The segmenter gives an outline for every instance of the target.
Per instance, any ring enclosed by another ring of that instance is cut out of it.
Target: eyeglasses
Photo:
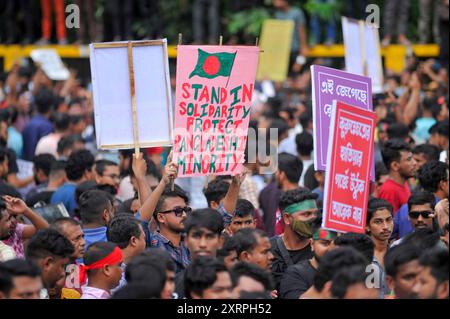
[[[427,219],[431,217],[428,215],[431,215],[435,213],[432,211],[412,211],[410,212],[409,213],[409,217],[413,219],[418,219],[420,215],[421,216],[425,219]]]
[[[184,211],[188,216],[192,211],[192,208],[188,206],[182,207],[177,206],[177,207],[174,208],[170,210],[160,212],[158,213],[165,214],[169,213],[174,212],[176,217],[181,217]]]

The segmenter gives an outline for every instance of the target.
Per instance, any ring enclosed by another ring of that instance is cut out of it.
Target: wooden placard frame
[[[163,40],[153,40],[135,41],[119,42],[93,43],[92,45],[94,49],[122,48],[127,48],[128,68],[130,83],[131,102],[132,110],[132,121],[134,142],[131,144],[103,144],[96,146],[100,149],[110,150],[115,149],[127,149],[134,148],[137,157],[139,155],[141,146],[143,148],[163,146],[171,146],[173,143],[173,121],[171,117],[171,110],[172,106],[170,100],[171,89],[168,83],[167,72],[164,72],[164,84],[166,96],[167,117],[169,130],[169,139],[167,140],[149,142],[140,140],[139,137],[138,121],[136,107],[135,86],[135,82],[132,51],[134,47],[153,46],[160,46],[163,51],[164,67],[168,69],[169,68],[167,58],[168,60],[167,43],[165,39]],[[93,56],[92,51],[91,54]]]

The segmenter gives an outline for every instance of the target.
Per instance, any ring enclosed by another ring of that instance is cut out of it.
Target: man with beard
[[[379,273],[379,279],[380,297],[384,298],[385,293],[390,292],[386,284],[385,277],[384,264],[385,256],[389,248],[389,242],[393,229],[394,225],[392,207],[388,202],[382,199],[374,198],[370,198],[368,204],[366,224],[366,232],[371,238],[374,244],[374,255],[372,263],[377,269]]]
[[[176,264],[176,274],[186,268],[190,262],[190,253],[185,243],[183,234],[184,230],[184,222],[192,210],[188,205],[188,198],[186,194],[178,185],[174,185],[174,189],[172,192],[170,185],[167,185],[159,199],[154,212],[153,217],[158,227],[157,231],[150,234],[149,242],[148,246],[161,248],[169,252]]]
[[[434,210],[436,201],[435,196],[431,193],[427,191],[415,191],[410,197],[408,201],[408,218],[415,232],[420,229],[427,229],[434,230],[438,227],[435,221],[435,214]],[[393,243],[392,246],[398,245],[406,238],[408,238],[408,236],[400,239]]]
[[[389,179],[379,188],[379,198],[384,199],[392,205],[394,214],[396,214],[400,207],[407,202],[411,194],[410,188],[407,182],[408,179],[415,176],[416,172],[416,164],[409,146],[403,141],[399,139],[392,139],[387,141],[382,150],[383,161],[389,172]]]
[[[41,270],[42,279],[46,291],[43,291],[41,298],[60,298],[61,287],[56,284],[62,283],[65,276],[65,268],[74,252],[73,246],[71,242],[57,231],[53,229],[45,229],[37,232],[29,241],[26,252],[26,258],[37,264]]]
[[[449,253],[447,249],[443,249],[436,247],[429,251],[424,252],[421,256],[419,260],[420,265],[423,267],[419,275],[419,279],[413,289],[414,291],[420,299],[449,299]]]
[[[321,228],[322,218],[317,218],[313,224],[313,233],[311,241],[311,249],[314,255],[311,259],[302,261],[297,264],[288,267],[281,280],[280,287],[280,298],[285,299],[297,299],[313,285],[313,280],[319,266],[320,261],[323,255],[334,248],[333,241],[337,238],[337,233],[330,231]]]
[[[271,238],[272,253],[274,256],[272,267],[272,273],[274,277],[276,289],[279,290],[280,281],[288,266],[294,265],[302,261],[311,259],[313,256],[310,239],[313,233],[312,226],[313,221],[317,218],[318,211],[316,203],[317,195],[307,190],[297,189],[287,191],[281,195],[279,205],[285,227],[284,232],[282,235]]]
[[[417,296],[413,289],[417,282],[420,273],[422,269],[421,265],[419,263],[420,250],[416,246],[405,243],[392,248],[386,253],[384,261],[386,272],[386,280],[388,285],[391,290],[393,298],[400,299],[415,299]]]

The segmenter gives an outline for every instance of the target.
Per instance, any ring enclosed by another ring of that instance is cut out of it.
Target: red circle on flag
[[[204,62],[203,69],[205,73],[209,75],[213,75],[219,72],[220,68],[220,63],[219,59],[215,56],[208,56]]]

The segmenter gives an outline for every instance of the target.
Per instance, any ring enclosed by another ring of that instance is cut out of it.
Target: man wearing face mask
[[[289,190],[282,194],[279,202],[279,206],[285,226],[283,234],[271,238],[272,252],[274,259],[272,265],[272,273],[275,281],[277,292],[279,289],[280,281],[288,266],[296,264],[302,261],[311,259],[314,255],[311,249],[310,239],[313,234],[313,222],[317,217],[318,211],[316,203],[317,195],[305,189]]]

